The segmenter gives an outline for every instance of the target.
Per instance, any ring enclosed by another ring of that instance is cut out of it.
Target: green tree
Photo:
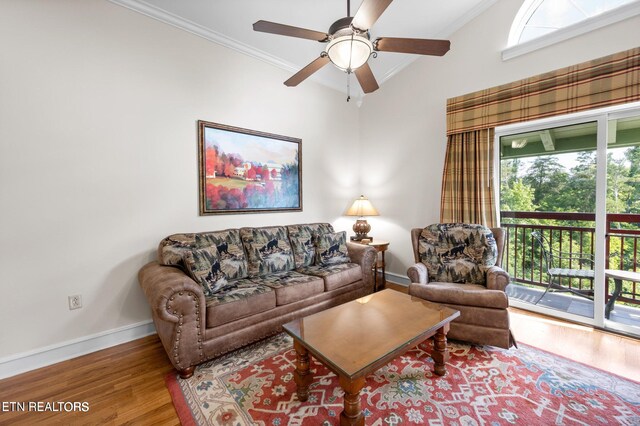
[[[522,179],[516,179],[508,186],[503,186],[500,194],[501,210],[506,211],[519,211],[526,212],[535,211],[536,207],[534,203],[534,189],[524,183]]]
[[[518,158],[514,159],[506,159],[501,162],[501,182],[503,185],[510,186],[518,179],[521,172],[522,166],[522,160]]]
[[[634,189],[629,183],[629,167],[626,166],[626,160],[623,158],[616,160],[610,152],[607,156],[607,212],[612,213],[622,213],[626,212],[627,208],[633,202],[630,202]]]
[[[634,147],[627,149],[625,153],[625,157],[629,164],[628,176],[627,183],[630,187],[630,192],[629,197],[627,200],[626,212],[631,213],[640,213],[640,146],[634,146]]]
[[[545,200],[555,198],[562,194],[563,185],[558,184],[567,181],[567,173],[556,156],[540,156],[535,159],[529,168],[523,179],[523,183],[534,189],[534,204],[545,210],[551,210],[553,206],[548,206]]]
[[[571,212],[595,212],[596,183],[596,159],[594,151],[583,151],[578,154],[577,163],[570,171],[570,178],[564,188],[562,194],[556,201],[556,205],[554,211]]]

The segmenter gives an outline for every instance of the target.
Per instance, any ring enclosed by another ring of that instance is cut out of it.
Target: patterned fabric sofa
[[[376,251],[372,247],[346,242],[346,232],[336,233],[329,223],[317,223],[272,227],[230,229],[212,232],[170,235],[159,243],[158,260],[145,265],[139,272],[139,281],[152,309],[152,315],[157,332],[172,363],[183,378],[191,377],[196,365],[224,353],[281,331],[282,324],[290,321],[366,295],[373,291],[372,267],[376,259]]]
[[[460,311],[460,317],[453,321],[447,337],[473,343],[490,345],[508,348],[516,344],[510,329],[508,306],[509,302],[505,289],[510,280],[509,274],[500,267],[504,245],[504,230],[499,228],[491,229],[482,225],[471,224],[441,223],[411,230],[413,252],[416,263],[408,269],[407,274],[410,279],[409,294],[420,298],[447,306]]]

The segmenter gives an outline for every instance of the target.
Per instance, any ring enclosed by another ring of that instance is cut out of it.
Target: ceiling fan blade
[[[268,21],[260,20],[253,24],[254,31],[264,32],[269,33],[319,41],[324,41],[328,40],[329,35],[323,32],[316,31],[272,22]]]
[[[393,0],[364,0],[357,11],[353,18],[352,25],[356,28],[363,31],[369,30],[378,19]]]
[[[354,71],[360,85],[365,93],[371,93],[379,88],[378,84],[367,62],[365,64],[358,68]]]
[[[380,51],[417,54],[426,55],[443,56],[450,48],[450,40],[421,39],[404,38],[378,38],[374,43],[374,49]]]
[[[327,55],[319,57],[310,63],[299,71],[290,78],[284,82],[285,85],[291,87],[296,86],[317,71],[329,62],[329,59]]]

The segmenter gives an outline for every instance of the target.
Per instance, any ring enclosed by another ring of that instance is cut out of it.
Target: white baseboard
[[[9,377],[50,365],[127,342],[156,333],[152,320],[148,320],[76,339],[13,355],[0,359],[0,380]]]
[[[0,379],[6,378],[84,355],[144,337],[156,333],[152,320],[141,322],[68,341],[9,356],[0,359]],[[386,271],[385,275],[387,280],[397,284],[408,286],[410,281],[407,277]]]
[[[389,272],[385,272],[385,277],[387,281],[390,281],[394,283],[406,286],[408,286],[411,282],[407,276],[402,275]]]

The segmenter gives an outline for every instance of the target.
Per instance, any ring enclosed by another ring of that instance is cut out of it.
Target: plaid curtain
[[[447,135],[482,129],[495,128],[496,126],[593,109],[640,100],[640,47],[626,51],[496,87],[449,99],[447,103]]]
[[[448,142],[443,177],[441,200],[441,222],[454,222],[477,223],[495,227],[497,221],[497,209],[492,181],[493,129],[497,126],[631,102],[640,100],[640,47],[496,87],[449,99],[447,103],[447,128]]]
[[[441,208],[440,223],[473,223],[493,227],[497,226],[497,209],[492,179],[493,173],[493,148],[494,129],[483,129],[449,135],[448,139],[443,176],[441,199]]]

